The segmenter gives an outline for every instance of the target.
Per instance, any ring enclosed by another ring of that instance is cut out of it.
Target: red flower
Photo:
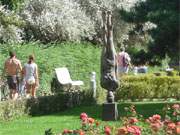
[[[122,127],[118,129],[118,134],[116,135],[124,135],[128,134],[128,131],[126,127]]]
[[[177,122],[176,125],[179,126],[180,126],[180,122]]]
[[[176,128],[176,124],[174,123],[170,123],[167,125],[169,130],[170,128],[172,130]]]
[[[167,119],[165,120],[164,121],[164,125],[169,125],[167,124],[171,123],[171,121]]]
[[[90,124],[94,123],[95,120],[92,118],[88,118],[88,121]]]
[[[110,135],[111,134],[111,130],[110,127],[106,126],[104,128],[105,135]]]
[[[153,120],[160,120],[161,118],[161,116],[157,114],[155,115],[153,115]]]
[[[85,135],[85,134],[81,129],[79,132],[79,135]]]
[[[80,119],[84,121],[87,120],[88,116],[86,113],[81,113],[80,115]]]
[[[161,124],[159,123],[152,123],[151,126],[152,130],[156,132],[160,130],[161,126]]]
[[[133,124],[139,121],[138,120],[137,118],[130,118],[129,123],[131,124]]]
[[[178,135],[180,135],[180,126],[178,124],[175,129],[175,133]]]
[[[134,135],[141,135],[141,131],[140,127],[136,126],[131,126],[127,127],[128,132]]]
[[[171,107],[176,110],[180,109],[180,105],[179,104],[175,104]]]
[[[68,134],[69,130],[68,129],[64,129],[63,134]]]

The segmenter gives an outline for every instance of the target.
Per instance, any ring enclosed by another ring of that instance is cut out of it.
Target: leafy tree
[[[160,59],[164,58],[167,53],[174,61],[178,61],[179,57],[179,36],[179,16],[180,14],[178,6],[179,6],[179,0],[147,0],[139,3],[133,8],[129,12],[125,11],[121,11],[122,16],[125,21],[130,22],[136,24],[136,26],[133,31],[134,33],[132,34],[137,34],[141,35],[145,34],[143,30],[143,24],[148,21],[153,23],[157,25],[157,27],[151,30],[148,30],[148,35],[149,33],[153,40],[151,40],[148,44],[148,48],[150,53],[156,57],[159,57]]]
[[[70,1],[62,0],[29,0],[24,3],[24,7],[21,11],[21,15],[27,23],[28,25],[26,29],[27,33],[29,34],[28,37],[32,37],[31,34],[36,39],[45,42],[59,41],[70,40],[72,41],[77,40],[89,40],[91,41],[95,39],[95,42],[100,41],[101,35],[101,11],[105,9],[105,10],[109,10],[113,11],[114,34],[114,38],[116,43],[122,43],[124,39],[128,32],[132,29],[130,24],[128,24],[121,19],[120,18],[119,9],[125,8],[124,9],[128,10],[139,0],[129,0],[125,2],[124,0],[95,0],[97,1],[91,0],[68,0]]]
[[[6,6],[7,9],[13,10],[19,8],[20,4],[25,0],[0,0],[0,2],[1,4]]]
[[[20,19],[20,17],[13,12],[4,8],[5,7],[0,4],[0,43],[7,43],[22,42],[23,31],[19,28],[25,23]]]

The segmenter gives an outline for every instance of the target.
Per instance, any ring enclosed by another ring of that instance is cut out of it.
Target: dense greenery
[[[7,6],[5,7],[11,10],[15,10],[19,8],[23,1],[24,3],[24,0],[23,0],[0,0],[0,3],[5,6]]]
[[[20,100],[14,101],[9,100],[0,102],[0,121],[6,121],[11,120],[24,116],[28,115],[35,116],[42,115],[46,115],[63,111],[73,107],[83,105],[90,105],[94,103],[95,103],[92,97],[92,94],[91,94],[87,92],[75,92],[71,93],[61,93],[57,95],[46,96],[42,96],[35,99],[25,99],[25,98]]]
[[[145,38],[147,38],[143,26],[144,23],[149,21],[157,25],[157,27],[146,32],[151,35],[152,39],[148,44],[149,45],[148,49],[148,53],[150,53],[151,57],[149,57],[149,58],[145,56],[148,61],[150,61],[150,59],[154,58],[154,61],[160,58],[165,58],[166,54],[170,56],[173,60],[173,61],[177,63],[179,58],[179,14],[179,0],[175,0],[171,1],[167,0],[147,0],[139,3],[133,8],[132,8],[130,12],[121,11],[123,17],[127,22],[131,22],[135,24],[136,26],[131,34],[132,35],[136,35],[136,36],[140,35],[144,35]],[[131,43],[134,44],[136,43]]]
[[[136,76],[125,76],[121,78],[121,81],[119,89],[116,92],[116,98],[117,100],[128,99],[141,99],[141,100],[145,98],[148,99],[158,98],[159,99],[164,99],[171,98],[180,99],[180,77],[178,76],[171,77],[167,76],[163,76],[147,75],[140,75]]]
[[[169,1],[157,0],[158,1],[152,0],[130,0],[126,1],[120,0],[115,1],[113,0],[100,0],[96,1],[92,0],[71,0],[67,2],[60,0],[48,1],[40,0],[0,0],[0,43],[25,42],[35,40],[40,41],[44,43],[70,41],[90,41],[96,44],[101,42],[101,11],[105,9],[108,10],[112,10],[113,15],[114,33],[114,42],[118,49],[121,46],[125,46],[130,54],[131,54],[133,63],[138,65],[148,63],[153,64],[161,64],[161,61],[167,54],[173,63],[177,66],[179,57],[179,48],[178,44],[179,34],[179,15],[178,0]]]

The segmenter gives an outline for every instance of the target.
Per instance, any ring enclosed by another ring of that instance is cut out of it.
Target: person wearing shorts
[[[38,74],[38,67],[36,63],[34,61],[34,57],[35,56],[31,55],[30,54],[28,62],[24,65],[23,71],[24,77],[26,83],[26,87],[27,91],[26,90],[27,97],[30,97],[30,92],[32,97],[36,97],[36,90],[39,85]]]
[[[8,86],[10,90],[10,98],[14,100],[17,99],[18,95],[18,92],[17,92],[19,80],[18,74],[21,73],[22,69],[21,63],[20,60],[19,61],[16,57],[16,54],[14,52],[10,51],[9,54],[10,58],[9,58],[5,61],[4,68],[4,72],[6,73]]]

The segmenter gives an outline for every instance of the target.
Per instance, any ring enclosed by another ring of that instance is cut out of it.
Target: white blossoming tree
[[[72,0],[31,0],[25,2],[24,8],[21,12],[21,16],[24,18],[28,25],[27,24],[28,29],[32,31],[33,35],[35,38],[45,42],[56,41],[63,41],[67,40],[70,41],[74,41],[92,37],[95,33],[94,29],[94,25],[90,18],[86,16],[86,15],[83,11],[78,3]]]
[[[103,10],[109,11],[108,10],[112,11],[113,19],[114,30],[113,28],[114,35],[114,38],[115,44],[123,44],[123,41],[128,39],[125,38],[123,38],[128,36],[128,32],[133,29],[133,24],[128,23],[124,22],[121,18],[120,10],[129,10],[140,0],[95,0],[76,0],[86,12],[87,15],[90,16],[91,20],[93,20],[95,25],[95,29],[97,33],[96,37],[97,35],[99,38],[99,36],[101,32],[99,31],[102,24],[101,19],[101,14]]]
[[[91,40],[94,38],[100,38],[101,23],[101,10],[112,10],[113,14],[114,33],[116,42],[121,42],[124,40],[123,35],[127,35],[128,31],[132,29],[132,25],[125,23],[120,17],[119,9],[123,9],[128,10],[139,0],[95,0],[38,0],[26,0],[24,4],[24,8],[21,12],[21,16],[25,19],[28,25],[27,27],[28,33],[32,33],[35,39],[39,39],[46,42],[53,41],[57,41],[72,40],[70,41],[85,39]]]
[[[22,25],[23,25],[23,22],[18,15],[17,15],[13,12],[4,8],[4,6],[0,5],[0,43],[19,43],[23,41],[22,39],[23,37],[23,33],[22,29],[18,28]]]

